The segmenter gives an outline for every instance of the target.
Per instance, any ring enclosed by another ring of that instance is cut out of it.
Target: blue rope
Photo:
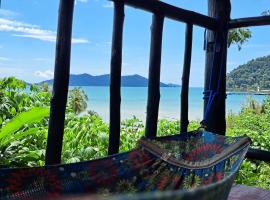
[[[221,59],[219,72],[218,77],[218,83],[216,87],[217,88],[211,89],[211,88],[213,77],[213,71],[216,59],[217,42],[217,38],[215,35],[215,40],[214,45],[213,54],[211,66],[210,77],[208,88],[208,90],[204,91],[204,98],[202,99],[208,99],[207,105],[205,110],[204,117],[201,123],[202,127],[205,127],[207,122],[208,116],[213,104],[215,97],[220,94],[220,89],[222,77],[223,64],[224,56],[223,52],[223,48],[220,47]],[[223,34],[223,39],[225,38]]]

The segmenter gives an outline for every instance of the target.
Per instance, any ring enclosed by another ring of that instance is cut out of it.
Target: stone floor
[[[270,200],[270,190],[265,190],[260,188],[254,187],[250,187],[243,185],[234,185],[231,190],[228,200]]]

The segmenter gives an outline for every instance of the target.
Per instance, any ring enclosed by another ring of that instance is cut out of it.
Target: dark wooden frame
[[[226,127],[226,113],[225,109],[226,91],[226,74],[227,52],[227,37],[229,29],[228,24],[230,19],[230,15],[231,7],[230,0],[225,0],[221,1],[217,0],[208,0],[208,16],[219,19],[219,28],[215,31],[207,31],[207,35],[206,42],[207,46],[206,51],[205,77],[204,94],[205,94],[204,101],[204,114],[207,109],[209,100],[208,91],[210,90],[218,92],[214,98],[207,116],[204,116],[204,125],[207,130],[216,133],[220,134],[225,135]],[[221,80],[218,78],[221,74]],[[216,48],[212,45],[216,44]]]
[[[221,90],[220,96],[216,101],[213,109],[210,114],[207,130],[223,134],[226,128],[225,124],[226,70],[227,40],[226,40],[229,28],[236,28],[252,26],[270,25],[270,17],[266,16],[249,18],[245,18],[229,20],[230,10],[230,0],[221,1],[215,0],[208,0],[209,4],[209,16],[178,8],[160,1],[152,0],[112,0],[115,2],[114,13],[114,24],[111,61],[110,94],[110,133],[108,154],[119,153],[120,134],[121,76],[124,12],[124,8],[125,4],[130,6],[139,8],[153,13],[151,45],[149,71],[148,97],[146,127],[146,137],[151,138],[156,137],[158,113],[160,94],[160,71],[162,44],[162,35],[164,20],[165,17],[178,21],[187,23],[186,34],[186,41],[182,82],[181,105],[181,132],[186,132],[188,123],[188,90],[191,58],[192,46],[192,30],[194,24],[208,29],[207,39],[206,68],[205,85],[209,85],[209,67],[212,60],[212,55],[215,54],[215,68],[213,72],[217,78],[218,72],[222,73]],[[58,24],[53,92],[51,100],[51,107],[45,165],[58,164],[61,162],[61,154],[64,130],[65,111],[67,102],[72,34],[72,23],[74,4],[74,0],[60,0]],[[247,155],[248,158],[261,160],[270,162],[270,152],[261,150],[250,149]],[[220,44],[218,52],[211,52],[213,40]],[[218,63],[223,54],[224,57],[223,63]],[[217,84],[218,80],[214,79],[213,85]],[[221,65],[223,68],[222,72],[219,70]],[[205,105],[208,102],[206,98]]]
[[[109,143],[108,154],[111,155],[119,152],[120,136],[121,110],[121,78],[122,56],[123,30],[124,18],[124,4],[121,0],[114,3],[114,15],[113,34],[112,38],[111,61],[110,85],[110,128]]]
[[[160,78],[162,46],[162,40],[164,20],[164,16],[159,14],[153,14],[151,30],[151,42],[150,55],[149,68],[148,91],[147,110],[146,123],[145,134],[147,138],[152,138],[156,137],[157,131],[158,113],[159,109],[160,93]]]
[[[212,30],[216,30],[218,27],[218,22],[216,19],[191,11],[176,7],[172,5],[165,3],[161,1],[153,0],[109,0],[112,1],[119,2],[119,1],[123,2],[127,5],[147,11],[153,13],[159,13],[165,17],[181,22],[189,23],[192,24],[196,25]]]
[[[72,25],[74,4],[74,0],[61,0],[60,2],[58,24],[56,47],[55,64],[54,75],[53,90],[51,100],[50,117],[49,122],[48,137],[47,142],[45,164],[48,165],[57,164],[61,163],[61,155],[63,139],[64,131],[64,126],[66,106],[68,94],[68,90],[70,70],[71,41],[72,39]]]
[[[182,77],[181,95],[181,99],[180,124],[180,133],[184,133],[187,132],[189,122],[188,117],[188,113],[189,105],[188,107],[189,97],[189,87],[190,69],[191,65],[192,47],[193,29],[193,25],[191,24],[186,24],[185,43],[184,57],[184,61]]]
[[[252,17],[244,18],[234,19],[230,20],[229,24],[229,28],[233,29],[234,28],[239,28],[253,26],[261,26],[270,25],[270,16],[261,16],[257,17]]]

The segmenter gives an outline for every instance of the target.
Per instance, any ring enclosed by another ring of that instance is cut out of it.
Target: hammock
[[[201,199],[226,199],[228,195],[236,173],[240,166],[248,149],[250,142],[249,138],[245,137],[228,137],[214,134],[204,131],[200,131],[195,133],[187,133],[178,135],[159,138],[151,140],[144,138],[140,139],[137,148],[128,152],[118,154],[100,159],[84,162],[60,165],[30,168],[0,169],[0,199],[44,199],[65,197],[68,198],[72,195],[81,195],[80,198],[87,194],[87,199]]]

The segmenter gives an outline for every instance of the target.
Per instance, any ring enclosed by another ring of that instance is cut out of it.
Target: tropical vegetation
[[[269,80],[270,74],[270,54],[269,56],[259,57],[260,58],[253,59],[245,64],[241,65],[230,72],[227,76],[227,89],[235,91],[238,90],[246,91],[249,90],[257,91],[257,89],[262,90],[269,90],[270,88],[270,78]]]
[[[48,125],[50,94],[50,87],[47,85],[34,85],[28,86],[25,82],[9,77],[0,80],[0,100],[1,104],[0,117],[0,167],[27,167],[40,166],[44,165]],[[64,141],[62,153],[62,162],[65,163],[77,162],[106,156],[107,152],[109,130],[108,124],[104,122],[98,114],[93,111],[86,111],[86,104],[87,97],[81,88],[74,88],[69,94],[66,116]],[[262,105],[251,99],[238,115],[230,113],[227,118],[227,135],[236,136],[246,134],[252,139],[254,148],[270,150],[270,97]],[[251,160],[245,160],[236,179],[236,183],[259,186],[265,188],[270,189],[270,165],[264,162]],[[144,123],[136,117],[121,122],[121,138],[120,151],[126,151],[135,147],[138,139],[144,135]],[[158,128],[158,135],[169,135],[179,132],[179,121],[169,121],[164,119],[159,121]],[[199,123],[194,121],[189,124],[189,130],[193,130],[199,128]]]

